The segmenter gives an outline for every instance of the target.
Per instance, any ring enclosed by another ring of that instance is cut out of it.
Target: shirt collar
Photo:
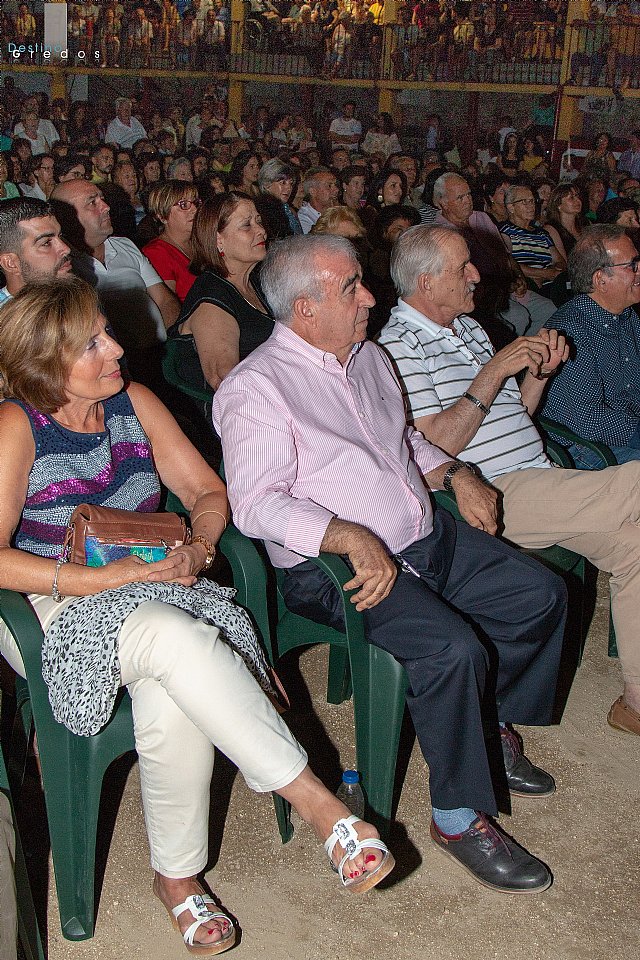
[[[397,319],[404,323],[408,321],[416,327],[428,334],[431,340],[436,340],[453,336],[460,336],[460,327],[457,317],[454,321],[453,328],[442,326],[429,318],[400,298],[396,307],[392,308],[390,317],[393,320]]]
[[[302,338],[288,326],[280,321],[276,321],[273,332],[271,336],[279,343],[290,349],[304,356],[315,364],[324,368],[342,371],[346,370],[333,353],[317,348]],[[359,343],[352,348],[352,357],[358,352],[363,344]]]
[[[587,304],[588,309],[586,313],[588,319],[592,319],[599,323],[607,324],[626,319],[632,309],[631,307],[625,308],[621,313],[617,314],[611,312],[599,304],[588,294],[584,294]],[[578,307],[580,297],[574,298]]]

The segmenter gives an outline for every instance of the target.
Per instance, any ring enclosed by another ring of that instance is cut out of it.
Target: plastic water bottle
[[[353,814],[360,818],[364,818],[365,801],[363,791],[361,786],[358,772],[354,770],[345,770],[343,774],[342,781],[336,793],[337,798],[343,802]]]

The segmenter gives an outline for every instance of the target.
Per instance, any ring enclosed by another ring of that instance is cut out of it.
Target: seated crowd
[[[0,586],[27,594],[43,625],[52,705],[70,729],[90,736],[106,722],[119,684],[131,692],[155,891],[193,952],[215,955],[233,946],[237,929],[197,880],[206,863],[209,790],[215,745],[233,760],[255,791],[280,793],[312,825],[347,890],[364,893],[389,874],[395,861],[373,826],[353,817],[311,772],[305,753],[274,708],[273,680],[249,623],[224,591],[205,578],[230,514],[241,533],[263,540],[290,610],[339,630],[345,626],[340,593],[310,559],[325,551],[346,557],[354,576],[346,583],[370,643],[390,653],[407,670],[407,705],[429,772],[432,843],[486,887],[508,893],[540,893],[552,883],[551,869],[501,830],[495,819],[516,797],[549,798],[556,790],[553,776],[530,761],[512,724],[551,724],[565,628],[567,590],[559,577],[517,548],[568,547],[607,573],[624,689],[606,717],[612,727],[640,736],[640,527],[640,350],[637,339],[640,130],[617,159],[609,135],[599,135],[580,172],[565,167],[565,183],[550,177],[543,131],[499,119],[473,162],[464,166],[435,115],[426,121],[422,150],[408,151],[385,113],[365,129],[348,101],[322,127],[260,107],[236,125],[212,87],[189,118],[177,107],[142,115],[134,102],[120,97],[108,123],[83,104],[51,106],[8,86],[2,108],[7,148],[0,160],[0,440]],[[148,513],[158,510],[163,486],[177,495],[190,513],[194,538],[151,564],[132,556],[95,568],[63,562],[62,541],[72,509],[85,501]],[[541,411],[612,448],[619,464],[598,471],[575,454],[576,468],[553,469],[534,418]],[[106,645],[116,686],[110,700],[87,682],[87,661],[103,657]],[[25,669],[10,633],[0,628],[0,652],[19,674]],[[430,497],[442,489],[456,499],[459,520]],[[197,408],[178,403],[176,384],[197,397]],[[214,471],[223,453],[227,488]],[[168,356],[175,376],[163,381]]]
[[[388,46],[394,79],[481,79],[479,67],[516,63],[560,63],[567,45],[570,51],[571,82],[592,85],[603,83],[623,90],[630,84],[637,86],[632,64],[640,51],[640,9],[637,2],[584,2],[579,16],[568,23],[568,0],[421,0],[396,3],[392,18],[387,14],[383,0],[246,0],[241,36],[241,49],[291,53],[307,58],[312,72],[335,76],[351,76],[357,61],[378,72],[383,63],[383,45]],[[68,46],[70,61],[107,67],[195,69],[228,69],[232,30],[230,2],[223,0],[107,0],[101,3],[87,1],[69,5]],[[25,1],[0,12],[0,42],[29,45],[41,35],[40,8]]]

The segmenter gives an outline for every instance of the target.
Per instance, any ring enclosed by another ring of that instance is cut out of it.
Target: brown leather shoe
[[[627,704],[621,695],[613,704],[608,714],[607,721],[611,727],[640,736],[640,714]]]

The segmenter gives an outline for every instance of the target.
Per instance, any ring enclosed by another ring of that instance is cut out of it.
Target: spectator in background
[[[256,207],[261,216],[269,241],[291,235],[302,233],[302,227],[295,211],[289,203],[297,183],[297,176],[293,168],[277,158],[270,159],[261,167],[258,179],[260,196],[255,199]]]
[[[138,140],[147,137],[145,129],[138,119],[132,115],[132,101],[125,97],[116,98],[116,116],[109,124],[105,136],[106,143],[129,149],[133,147]]]
[[[313,225],[324,211],[337,203],[339,195],[339,187],[335,175],[325,167],[312,167],[305,173],[302,182],[304,201],[298,212],[298,217],[304,234],[309,233]]]
[[[342,185],[342,201],[347,208],[357,213],[361,212],[363,205],[363,201],[366,185],[366,172],[363,167],[351,165],[340,171],[340,181]]]
[[[130,21],[127,28],[127,50],[130,66],[148,66],[151,49],[151,44],[154,38],[153,28],[147,17],[143,4],[136,4],[133,17]]]
[[[25,171],[26,176],[25,183],[20,185],[20,191],[23,196],[41,200],[48,200],[55,186],[54,169],[55,164],[53,154],[45,153],[33,158]],[[30,182],[32,175],[35,182]]]
[[[597,222],[603,224],[612,224],[624,227],[627,231],[631,231],[633,235],[640,226],[638,215],[639,205],[634,199],[618,197],[607,201],[601,204],[598,210]]]
[[[634,130],[629,137],[629,146],[620,156],[618,163],[618,170],[626,172],[632,178],[640,179],[640,130]]]
[[[188,269],[192,256],[191,238],[194,220],[200,205],[197,188],[183,181],[170,180],[154,185],[150,190],[148,200],[149,212],[161,223],[162,231],[158,237],[142,248],[142,252],[147,257],[169,289],[173,291],[182,304],[197,276]]]
[[[547,206],[546,217],[544,223],[557,248],[563,255],[566,261],[582,232],[589,223],[582,213],[582,199],[579,190],[572,184],[561,184],[553,190]]]
[[[90,161],[84,156],[72,154],[68,154],[64,157],[56,158],[54,164],[54,178],[57,184],[77,179],[89,179],[89,175],[91,167]]]
[[[110,179],[114,164],[114,156],[112,147],[106,144],[101,143],[94,148],[90,156],[92,165],[91,182],[100,184],[109,181]]]
[[[251,197],[257,197],[259,193],[258,178],[262,164],[261,159],[255,151],[242,149],[235,157],[231,164],[228,179],[229,186],[234,190],[244,193]]]
[[[130,372],[155,390],[162,389],[163,382],[160,370],[160,344],[166,337],[165,328],[176,320],[179,312],[179,302],[131,240],[114,236],[109,207],[99,187],[85,180],[75,180],[56,185],[52,198],[53,209],[62,227],[64,236],[73,248],[73,272],[85,279],[98,290],[104,313],[124,349]]]
[[[374,121],[362,142],[361,151],[366,154],[381,153],[386,160],[392,153],[401,153],[402,147],[396,133],[392,118],[389,114],[382,112]]]
[[[8,179],[8,166],[6,158],[4,154],[0,153],[0,201],[14,199],[20,197],[20,192],[15,184]]]
[[[347,150],[357,150],[362,136],[362,126],[359,120],[355,116],[355,103],[352,101],[348,101],[343,105],[341,116],[333,120],[330,125],[328,137],[331,145],[332,150],[341,147],[346,147]]]
[[[612,138],[608,133],[604,132],[599,134],[595,141],[593,148],[589,152],[584,159],[581,173],[586,176],[606,178],[608,182],[616,168],[616,161],[612,149]]]
[[[505,204],[509,219],[500,228],[508,250],[520,266],[525,276],[539,288],[556,278],[566,267],[565,259],[556,247],[550,234],[535,222],[535,199],[529,187],[517,184],[510,187],[505,196]]]

